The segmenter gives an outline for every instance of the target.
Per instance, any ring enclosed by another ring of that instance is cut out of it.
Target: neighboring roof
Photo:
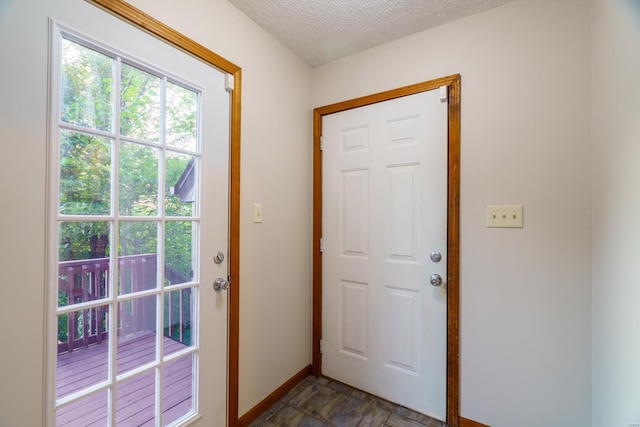
[[[195,157],[192,157],[182,174],[178,180],[174,187],[173,194],[178,195],[182,202],[195,202]]]

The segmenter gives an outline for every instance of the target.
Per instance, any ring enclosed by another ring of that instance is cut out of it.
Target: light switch
[[[256,223],[262,223],[263,215],[262,208],[262,204],[258,203],[254,203],[253,211],[254,217],[253,222]]]
[[[523,205],[510,205],[508,206],[487,206],[486,211],[486,226],[489,228],[523,228]]]

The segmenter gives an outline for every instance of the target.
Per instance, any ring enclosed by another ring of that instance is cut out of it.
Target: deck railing
[[[106,298],[110,272],[110,258],[100,258],[60,262],[58,276],[58,305],[67,305],[84,303]],[[58,317],[58,354],[67,353],[101,343],[107,338],[108,305],[86,309],[81,309]],[[155,288],[157,284],[157,254],[143,254],[142,255],[122,256],[118,258],[118,279],[116,287],[121,295]],[[189,345],[191,340],[191,289],[187,288],[166,293],[164,301],[164,336]],[[120,304],[117,331],[119,339],[135,336],[143,331],[156,331],[156,299],[151,297],[133,299]],[[191,280],[165,264],[164,270],[165,286],[186,282]]]

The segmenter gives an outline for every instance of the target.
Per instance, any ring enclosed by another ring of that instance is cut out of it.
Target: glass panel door
[[[58,184],[55,235],[57,246],[57,282],[49,284],[57,289],[56,322],[55,421],[58,426],[115,425],[167,425],[184,420],[197,412],[199,337],[198,311],[201,279],[199,271],[201,218],[201,91],[160,71],[64,32],[59,36],[59,111],[55,157]]]

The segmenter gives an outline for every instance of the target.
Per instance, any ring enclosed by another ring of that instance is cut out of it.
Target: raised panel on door
[[[368,254],[369,222],[369,189],[368,170],[363,169],[359,170],[354,170],[342,171],[340,197],[341,208],[340,229],[341,252],[343,256],[352,256],[366,258]]]
[[[420,299],[419,291],[402,289],[402,288],[387,286],[386,290],[387,294],[385,298],[384,317],[385,328],[383,335],[385,353],[384,358],[384,366],[390,369],[394,369],[404,374],[415,376],[419,374],[420,346]]]
[[[346,355],[366,360],[369,355],[369,291],[368,284],[344,280],[340,283],[341,288],[340,301],[340,351]]]
[[[387,181],[389,208],[386,223],[387,260],[418,263],[418,249],[420,208],[419,199],[420,184],[419,179],[419,164],[408,164],[410,165],[392,166],[387,166]]]

